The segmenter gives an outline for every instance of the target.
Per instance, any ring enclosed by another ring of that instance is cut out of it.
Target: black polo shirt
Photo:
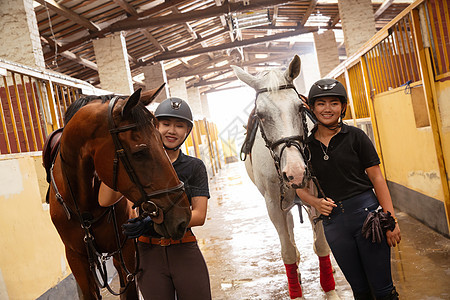
[[[316,176],[326,196],[336,201],[341,201],[357,195],[373,188],[373,186],[364,169],[380,164],[378,155],[370,139],[363,131],[358,128],[344,124],[339,133],[332,137],[327,148],[316,139],[314,135],[317,129],[314,129],[307,141],[311,154],[311,161],[313,172]],[[329,160],[324,160],[324,150],[329,157]],[[319,198],[324,196],[319,193]]]
[[[201,196],[205,196],[210,199],[208,183],[208,177],[206,169],[203,161],[197,158],[185,155],[181,150],[180,153],[176,161],[173,162],[173,166],[177,174],[179,179],[184,182],[186,194],[187,194],[190,204],[192,197]]]

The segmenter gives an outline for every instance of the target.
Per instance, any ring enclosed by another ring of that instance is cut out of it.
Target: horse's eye
[[[143,150],[142,150],[132,153],[133,158],[140,161],[141,160],[145,160],[147,157],[147,151]]]

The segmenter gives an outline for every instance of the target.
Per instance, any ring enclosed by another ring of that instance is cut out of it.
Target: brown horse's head
[[[85,169],[90,169],[90,165],[104,183],[110,187],[119,191],[128,199],[148,212],[154,221],[154,229],[161,235],[175,239],[180,239],[183,235],[190,220],[191,214],[189,203],[181,184],[165,152],[159,133],[154,125],[155,117],[144,107],[152,101],[161,88],[141,93],[140,89],[127,98],[120,98],[107,101],[93,100],[81,108],[71,119],[65,127],[64,134],[67,140],[71,139],[67,146],[78,143],[79,154],[78,159],[87,163],[81,163]],[[64,153],[75,149],[60,149],[65,158],[71,156]]]

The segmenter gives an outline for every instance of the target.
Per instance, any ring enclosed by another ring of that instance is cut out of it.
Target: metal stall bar
[[[449,8],[446,0],[443,1],[443,9],[445,16],[445,22],[447,33],[448,43],[450,49],[450,15]],[[450,64],[448,60],[448,53],[446,56],[446,68],[445,72],[448,73],[450,72]],[[444,38],[443,45],[444,48],[447,52],[447,44]]]
[[[400,33],[399,32],[400,28],[399,28],[398,24],[395,24],[394,29],[395,40],[397,44],[398,60],[399,58],[401,68],[402,80],[401,85],[408,81],[406,62],[405,58],[402,54],[402,48],[404,52],[404,48],[402,47],[402,43],[400,39],[399,38]]]
[[[7,153],[11,153],[11,147],[9,141],[9,137],[7,128],[5,116],[5,112],[3,108],[3,105],[1,99],[0,100],[0,110],[2,126],[4,137]],[[4,75],[3,77],[2,75],[3,79],[5,79]],[[7,87],[4,88],[7,89]],[[0,153],[1,155],[1,151]]]
[[[429,25],[431,25],[431,32],[432,40],[434,51],[435,60],[436,74],[441,74],[442,72],[442,67],[441,69],[442,64],[441,53],[440,55],[439,47],[437,39],[437,34],[434,22],[434,20],[436,16],[433,15],[433,10],[431,5],[431,1],[427,1],[428,11],[430,15],[429,21]]]
[[[37,104],[37,100],[35,90],[33,86],[32,77],[28,76],[31,89],[32,95],[33,104],[35,112],[35,117],[37,121],[38,130],[39,134],[40,141],[43,148],[44,142],[43,131],[42,129],[40,116],[39,111],[39,107]],[[44,113],[42,113],[43,118],[45,123],[45,118]],[[36,82],[38,85],[37,81]]]
[[[61,95],[60,101],[61,100],[64,108],[64,112],[63,116],[67,110],[67,106],[65,94],[65,90],[64,86],[60,85],[57,85],[58,88]]]
[[[58,121],[54,105],[55,102],[53,97],[52,84],[51,82],[44,82],[43,80],[42,84],[45,86],[48,97],[50,113],[52,121],[52,126],[51,131],[55,130],[60,127]],[[44,99],[41,84],[38,84],[39,93],[41,97],[41,99]]]
[[[412,81],[416,81],[415,79],[415,75],[413,61],[414,50],[410,43],[411,39],[408,33],[408,29],[409,27],[407,24],[408,16],[407,16],[401,20],[403,20],[404,31],[405,35],[405,44],[408,51],[408,53],[407,57],[405,52],[405,57],[408,61],[407,60],[408,71],[410,71],[410,78],[408,78]]]
[[[406,59],[406,51],[405,38],[403,35],[403,28],[402,23],[403,19],[398,22],[398,24],[399,32],[401,44],[403,51],[402,56],[405,66],[406,73],[407,77],[406,79],[408,79],[403,83],[407,83],[405,82],[413,79],[412,78],[407,60]]]
[[[400,74],[399,67],[396,60],[394,52],[394,44],[392,35],[389,35],[388,39],[387,37],[388,43],[388,47],[389,54],[393,68],[394,72],[394,77],[395,81],[394,84],[395,84],[394,88],[396,88],[400,86]]]
[[[31,134],[34,150],[34,151],[38,151],[38,148],[36,136],[34,129],[34,123],[32,117],[31,110],[30,106],[28,93],[26,87],[23,74],[20,74],[21,82],[23,90],[25,101],[26,106],[27,110],[27,114],[29,122]],[[26,126],[24,130],[27,130]]]
[[[435,5],[437,18],[440,36],[442,47],[444,61],[441,61],[440,68],[442,73],[444,73],[444,70],[445,66],[449,66],[449,59],[446,47],[445,40],[445,36],[443,26],[443,21],[441,15],[439,2],[437,1],[436,0]],[[447,1],[445,0],[441,1],[445,3]],[[446,13],[448,17],[448,9]],[[449,34],[448,31],[447,34]],[[445,65],[442,64],[445,63]]]
[[[61,107],[61,103],[59,95],[58,86],[56,83],[52,83],[54,93],[53,94],[55,97],[55,101],[57,105],[57,109],[59,120],[61,120],[61,124],[64,124],[64,117],[63,119],[64,114]]]
[[[410,28],[408,41],[410,46],[411,52],[410,58],[411,62],[411,66],[413,71],[414,77],[414,81],[420,81],[420,77],[418,67],[418,65],[416,53],[416,47],[413,40],[412,31],[412,24],[411,19],[409,14],[406,20],[408,23],[409,30]]]
[[[18,113],[20,118],[22,129],[22,131],[24,139],[27,152],[31,151],[30,150],[30,149],[27,132],[26,133],[26,128],[23,113],[23,111],[19,94],[15,77],[16,74],[12,72],[12,77],[14,88],[15,93],[16,97],[16,102],[18,109]]]
[[[388,81],[389,71],[386,64],[385,64],[383,48],[382,47],[382,42],[380,42],[376,47],[379,55],[378,56],[378,61],[382,79],[383,91],[383,92],[387,91],[389,86]]]
[[[11,122],[13,129],[15,139],[18,153],[19,152],[21,152],[21,148],[19,140],[18,133],[17,125],[15,119],[14,108],[13,108],[11,96],[9,91],[9,87],[7,82],[6,77],[3,77],[4,84],[6,96],[7,97],[9,112],[10,112]]]
[[[390,57],[388,49],[388,39],[385,39],[381,44],[383,51],[386,65],[389,73],[388,74],[388,79],[389,77],[388,84],[388,91],[389,89],[390,88],[394,88],[395,86],[395,72],[393,68],[392,62],[390,59]]]

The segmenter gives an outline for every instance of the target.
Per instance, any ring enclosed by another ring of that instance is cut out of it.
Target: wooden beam
[[[184,0],[166,0],[165,2],[154,7],[144,11],[140,13],[136,16],[130,17],[129,20],[136,20],[137,18],[141,18],[160,12],[164,10],[169,9],[174,6],[180,3],[186,1]]]
[[[162,54],[156,56],[144,62],[152,62],[156,62],[171,59],[196,55],[203,54],[210,52],[218,51],[232,48],[246,46],[262,43],[269,41],[285,38],[318,31],[318,27],[310,27],[306,28],[302,28],[297,30],[285,32],[268,36],[246,40],[241,41],[237,41],[220,45],[210,47],[179,52],[176,51],[172,52],[172,51]]]
[[[301,26],[304,26],[312,13],[314,10],[317,4],[318,0],[311,0],[313,1],[308,1],[310,2],[308,7],[305,13],[302,17],[302,19],[300,23]]]
[[[384,0],[383,2],[374,14],[374,16],[375,20],[379,18],[392,4],[393,2],[393,0]]]
[[[231,76],[233,77],[230,77],[218,80],[203,80],[199,82],[193,84],[193,87],[207,86],[216,84],[225,83],[226,83],[237,80],[237,77],[235,76]]]
[[[138,14],[136,10],[132,5],[127,2],[123,0],[112,0],[123,9],[130,15],[134,16],[135,15],[137,16]]]
[[[340,17],[339,13],[337,14],[333,17],[330,19],[329,24],[328,22],[330,28],[334,28],[339,21],[340,21]]]
[[[244,12],[269,7],[276,5],[291,3],[297,1],[289,0],[262,0],[257,2],[252,2],[248,5],[244,5],[242,2],[234,3],[228,3],[221,6],[213,6],[205,9],[192,11],[176,15],[172,14],[167,16],[134,20],[130,20],[128,19],[119,21],[111,25],[110,28],[111,32],[141,28],[167,25],[176,23],[180,23],[213,17],[233,12]]]
[[[63,16],[79,25],[84,27],[92,31],[92,32],[96,32],[100,31],[99,27],[84,17],[79,15],[71,10],[70,10],[54,1],[55,0],[35,0],[39,3],[46,7],[47,7],[59,15]]]
[[[170,69],[167,73],[169,79],[176,78],[198,75],[202,75],[217,72],[231,70],[230,64],[228,64],[223,66],[214,68],[203,68],[205,69],[194,68],[193,70],[189,70],[185,72],[179,73],[170,74]],[[261,59],[254,59],[250,61],[246,61],[241,64],[240,67],[251,66],[271,62],[284,60],[285,59],[291,58],[298,53],[294,52],[286,52],[282,55],[269,57]]]
[[[161,45],[153,35],[146,29],[141,29],[140,31],[153,45],[161,51],[163,52],[167,51],[167,49]]]
[[[188,22],[184,22],[183,25],[183,26],[191,36],[193,40],[196,40],[198,38],[197,35]],[[177,7],[173,6],[171,9],[173,13],[173,14],[177,15],[181,14]]]

